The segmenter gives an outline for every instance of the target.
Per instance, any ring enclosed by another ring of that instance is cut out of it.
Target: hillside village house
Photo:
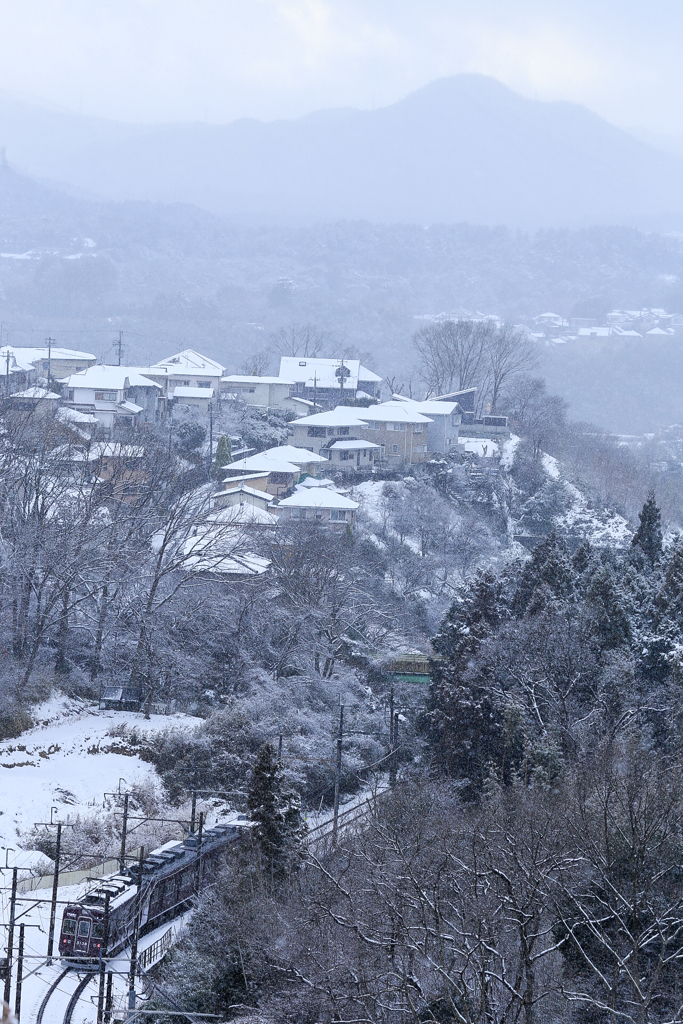
[[[339,406],[334,409],[300,418],[291,422],[290,427],[293,437],[293,446],[305,449],[319,455],[331,444],[333,439],[341,438],[358,440],[366,424],[358,415],[366,411],[348,406]]]
[[[427,447],[430,453],[448,454],[451,450],[457,450],[459,429],[462,417],[462,410],[457,401],[440,401],[434,400],[416,401],[400,395],[394,395],[393,400],[405,403],[411,409],[428,417],[431,422],[427,425]]]
[[[99,366],[95,365],[77,374],[72,374],[61,383],[66,395],[66,404],[80,412],[94,415],[103,428],[110,429],[116,425],[131,425],[139,421],[155,422],[159,414],[160,385],[143,376],[132,368],[115,366]]]
[[[332,441],[326,451],[331,470],[344,473],[348,473],[364,469],[372,469],[376,458],[379,462],[381,451],[380,444],[363,440],[340,439]]]
[[[274,496],[280,496],[288,491],[305,475],[315,476],[319,465],[326,464],[326,459],[309,451],[291,446],[278,446],[230,464],[224,471],[224,482],[227,487],[231,478],[247,473],[263,472],[268,474],[266,489]]]
[[[310,406],[302,404],[301,399],[297,400],[297,404],[293,403],[290,396],[295,386],[293,381],[277,377],[263,376],[229,375],[221,379],[221,397],[231,398],[242,401],[247,405],[262,409],[274,409],[286,411],[293,410],[300,416],[310,410]]]
[[[380,460],[389,466],[426,461],[430,456],[427,443],[427,428],[430,422],[429,418],[415,411],[404,402],[388,402],[365,409],[340,406],[326,413],[316,414],[293,421],[290,425],[293,435],[293,443],[299,447],[306,447],[324,455],[336,439],[371,441],[378,447]]]
[[[299,487],[291,496],[280,500],[278,504],[270,506],[272,511],[285,521],[310,521],[342,528],[354,525],[358,503],[327,487],[309,488]]]
[[[272,496],[267,489],[268,474],[264,474],[260,477],[254,473],[237,479],[233,478],[226,480],[224,488],[212,496],[213,503],[216,508],[222,508],[234,506],[249,506],[266,511],[272,503]]]
[[[4,394],[10,390],[27,389],[40,377],[58,380],[92,366],[96,361],[96,357],[91,353],[61,348],[21,347],[5,345],[0,348],[0,377],[7,378],[9,369],[10,384],[5,380]]]
[[[57,457],[62,456],[65,467],[80,471],[80,467],[86,463],[90,479],[104,489],[106,493],[121,501],[135,501],[141,489],[145,486],[149,475],[144,464],[145,449],[141,446],[124,444],[116,442],[96,442],[84,448],[77,448],[70,445],[54,450]]]
[[[152,366],[144,369],[144,374],[162,386],[164,396],[172,396],[177,388],[192,388],[211,389],[215,398],[219,395],[221,378],[225,372],[225,367],[213,360],[191,349],[187,349],[158,362]]]
[[[353,360],[283,356],[280,362],[279,377],[295,381],[294,393],[298,396],[329,406],[335,405],[345,398],[354,399],[364,397],[379,398],[382,378],[361,365],[359,360]]]

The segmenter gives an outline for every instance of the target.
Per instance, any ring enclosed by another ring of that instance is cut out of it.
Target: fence
[[[145,971],[162,957],[172,944],[173,932],[173,928],[171,925],[163,935],[152,944],[138,954],[138,970]]]
[[[90,868],[81,870],[60,872],[58,883],[59,888],[77,884],[92,878],[99,878],[118,870],[120,861],[116,858],[112,858]],[[51,875],[31,877],[18,880],[17,891],[23,893],[44,889],[51,889],[55,875]],[[131,859],[139,858],[139,850],[135,850],[126,855]]]

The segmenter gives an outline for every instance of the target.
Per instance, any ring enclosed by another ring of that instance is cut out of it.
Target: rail
[[[367,798],[365,801],[339,813],[337,819],[337,826],[338,830],[345,828],[357,821],[366,817],[372,812],[375,798]],[[334,832],[334,818],[330,818],[309,830],[306,837],[306,843],[311,846],[326,838]]]
[[[172,945],[173,932],[173,928],[171,925],[163,935],[152,944],[138,954],[138,967],[140,971],[144,971],[158,961]]]

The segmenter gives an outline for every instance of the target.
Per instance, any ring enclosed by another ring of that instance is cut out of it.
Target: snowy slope
[[[200,720],[181,714],[169,716],[153,715],[146,721],[142,713],[101,711],[81,701],[63,697],[54,697],[33,711],[34,720],[42,723],[18,738],[0,743],[0,858],[5,862],[6,848],[20,845],[20,833],[30,829],[35,822],[50,821],[51,807],[56,807],[54,819],[64,821],[79,814],[91,813],[95,807],[102,807],[104,793],[118,789],[120,779],[124,791],[134,785],[154,786],[158,781],[154,767],[123,751],[126,747],[110,733],[112,728],[126,723],[144,733],[151,733],[171,727],[193,728]]]

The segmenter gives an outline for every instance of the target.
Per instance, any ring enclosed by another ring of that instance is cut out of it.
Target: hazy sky
[[[621,126],[642,126],[655,131],[683,133],[683,3],[679,0],[379,0],[0,0],[0,88],[85,113],[132,121],[197,119],[221,122],[248,115],[266,119],[295,116],[330,105],[369,107],[387,104],[435,78],[464,71],[490,73],[528,97],[578,100]]]

